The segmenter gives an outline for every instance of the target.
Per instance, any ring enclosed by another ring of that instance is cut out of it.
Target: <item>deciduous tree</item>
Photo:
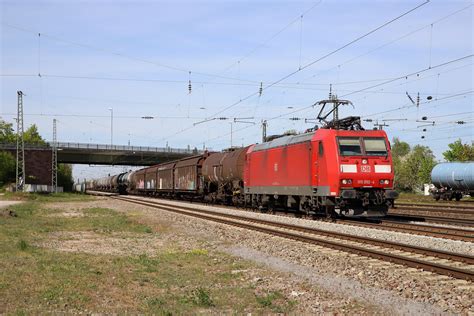
[[[444,158],[449,162],[453,162],[458,161],[462,162],[465,161],[474,161],[474,143],[470,144],[472,145],[467,144],[463,144],[460,139],[456,141],[455,142],[448,145],[449,149],[443,153]]]

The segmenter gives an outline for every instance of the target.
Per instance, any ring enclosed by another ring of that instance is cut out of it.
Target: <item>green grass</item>
[[[209,307],[216,306],[211,298],[209,290],[201,287],[199,287],[192,291],[192,300],[195,304],[199,306]]]
[[[27,250],[28,246],[29,247],[26,241],[22,240],[21,239],[18,243],[18,248],[23,251]]]
[[[256,295],[256,301],[260,306],[265,308],[269,308],[275,312],[280,313],[284,313],[290,311],[295,305],[297,301],[291,300],[286,300],[281,292],[277,291],[273,291],[262,295]]]
[[[230,273],[236,269],[252,269],[253,265],[222,254],[211,254],[205,249],[184,250],[171,242],[151,255],[95,255],[77,252],[63,252],[37,246],[52,239],[52,234],[64,232],[71,233],[89,231],[102,238],[115,237],[132,233],[140,238],[158,238],[170,228],[156,228],[136,222],[138,216],[129,217],[108,208],[83,208],[81,217],[69,217],[59,216],[67,210],[67,202],[64,209],[49,209],[45,199],[38,199],[11,206],[17,212],[18,217],[0,217],[0,304],[0,314],[45,314],[53,312],[76,313],[87,309],[89,313],[152,314],[162,315],[208,313],[227,313],[231,310],[238,314],[250,311],[259,315],[282,311],[287,312],[293,309],[292,301],[287,301],[282,294],[256,299],[254,285],[242,280],[242,275]]]

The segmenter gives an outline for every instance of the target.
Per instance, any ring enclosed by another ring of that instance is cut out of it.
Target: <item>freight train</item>
[[[431,177],[434,188],[429,191],[436,200],[444,199],[442,200],[454,200],[458,201],[465,195],[469,195],[474,198],[474,162],[454,162],[452,163],[441,163],[435,166],[432,171]]]
[[[204,154],[103,178],[91,183],[88,189],[113,192],[194,200],[253,208],[265,212],[280,210],[290,211],[301,214],[335,216],[385,216],[399,194],[393,188],[394,174],[389,140],[384,130],[364,130],[360,125],[360,119],[357,124],[343,129],[337,129],[330,126],[308,130],[302,134],[279,137],[269,141],[240,148],[233,148],[220,152],[205,152]]]

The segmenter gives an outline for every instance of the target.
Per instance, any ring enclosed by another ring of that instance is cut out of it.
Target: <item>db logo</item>
[[[371,172],[371,166],[369,165],[362,165],[361,168],[361,172],[367,173]]]

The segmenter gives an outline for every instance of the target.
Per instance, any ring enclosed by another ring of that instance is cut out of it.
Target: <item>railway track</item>
[[[413,202],[401,201],[397,200],[396,203],[397,206],[420,207],[428,207],[434,209],[442,209],[449,208],[465,210],[470,210],[474,211],[474,201],[472,202],[468,202],[462,203],[458,202],[454,203],[421,203]]]
[[[128,198],[117,196],[111,198],[181,214],[261,232],[272,235],[325,247],[391,262],[415,268],[419,268],[436,273],[470,281],[474,281],[474,257],[468,255],[448,252],[375,239],[328,231],[297,225],[235,215],[200,209],[195,207],[181,205],[177,206],[164,203],[136,198]]]
[[[474,242],[474,230],[468,229],[449,227],[442,227],[433,225],[429,225],[412,223],[405,223],[395,220],[389,220],[383,219],[376,222],[369,222],[354,220],[350,220],[345,219],[335,221],[340,224],[356,226],[376,229],[400,232],[433,237],[470,242]]]
[[[432,216],[417,217],[406,215],[402,213],[399,214],[395,213],[392,215],[387,216],[393,220],[384,219],[367,222],[347,218],[335,220],[337,223],[383,230],[393,231],[433,237],[470,242],[474,242],[474,230],[464,229],[460,227],[442,227],[433,225],[421,224],[416,224],[415,222],[446,224],[453,225],[472,226],[474,229],[474,221],[459,219],[448,218]],[[107,196],[115,196],[119,194],[107,193],[96,191],[90,191],[89,194]],[[274,214],[282,216],[288,216],[289,213],[281,213],[277,211]],[[232,209],[236,209],[233,207],[221,205],[218,206]],[[206,205],[205,203],[194,202],[195,204]],[[313,219],[312,217],[308,217],[309,219]]]
[[[419,222],[434,223],[450,225],[457,225],[461,226],[474,227],[474,219],[457,218],[437,216],[418,215],[408,214],[402,213],[390,212],[385,218],[389,220]]]
[[[461,206],[453,205],[444,205],[426,204],[400,203],[396,202],[396,211],[405,213],[406,212],[421,213],[428,212],[433,213],[452,214],[461,215],[471,217],[474,219],[474,207],[470,206],[460,205]]]

